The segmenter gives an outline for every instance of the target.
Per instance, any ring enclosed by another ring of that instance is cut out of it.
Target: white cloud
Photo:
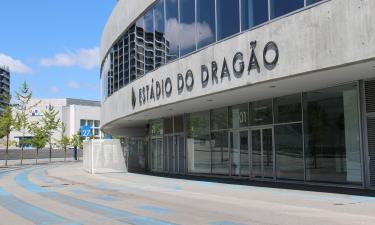
[[[199,33],[199,40],[197,41],[202,41],[208,39],[214,39],[214,33],[211,28],[206,22],[202,23],[194,23],[190,24],[178,23],[177,19],[169,19],[166,23],[166,34],[168,34],[167,39],[170,43],[172,49],[177,47],[177,43],[180,43],[180,47],[184,49],[194,47],[195,45],[195,38],[196,28]]]
[[[63,53],[57,53],[54,57],[50,58],[44,58],[40,60],[40,64],[43,66],[49,67],[53,66],[68,67],[78,66],[84,69],[90,70],[98,66],[99,64],[99,57],[100,59],[99,51],[99,47],[95,47],[91,49],[80,49],[73,51],[67,51]]]
[[[74,81],[70,81],[67,83],[67,87],[71,88],[72,89],[79,89],[81,86],[78,82]]]
[[[15,59],[2,53],[0,53],[0,66],[5,66],[10,68],[11,72],[20,73],[31,73],[32,71],[32,69],[23,63],[21,60]]]
[[[84,89],[97,90],[95,91],[99,90],[99,85],[90,83],[80,83],[76,81],[75,81],[72,80],[67,82],[66,86],[71,89],[78,89],[82,88]]]
[[[60,88],[56,86],[53,86],[50,88],[50,92],[55,93],[59,93],[60,92]]]

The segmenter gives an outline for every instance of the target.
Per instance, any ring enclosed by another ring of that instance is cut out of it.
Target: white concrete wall
[[[70,127],[68,135],[72,136],[78,132],[80,128],[80,121],[81,119],[86,120],[100,120],[100,108],[101,107],[93,106],[92,106],[70,105],[69,108],[71,118],[70,122],[69,120]]]
[[[317,72],[346,65],[374,60],[375,56],[375,16],[373,12],[375,8],[375,0],[333,0],[271,22],[265,25],[204,49],[189,56],[164,66],[148,74],[115,93],[102,103],[101,121],[104,129],[111,129],[112,122],[128,118],[127,124],[135,120],[141,120],[147,118],[138,116],[152,110],[162,107],[172,107],[174,104],[220,93],[248,87],[255,90],[258,85],[301,75],[309,74],[318,84],[320,78],[323,88],[325,74]],[[154,82],[164,80],[169,76],[172,80],[173,85],[177,85],[177,73],[185,74],[189,68],[194,72],[195,84],[193,91],[189,92],[185,90],[182,94],[177,94],[174,86],[172,97],[164,97],[157,101],[153,101],[141,106],[137,102],[137,106],[133,109],[131,101],[132,88],[134,88],[138,100],[138,90],[146,85],[150,85]],[[248,75],[246,70],[241,78],[233,78],[232,60],[235,53],[241,50],[245,57],[245,65],[247,66],[250,55],[250,41],[257,41],[256,53],[262,70],[258,73],[253,71]],[[201,85],[201,64],[210,65],[211,61],[217,61],[220,75],[223,58],[226,57],[232,77],[230,81],[225,80],[213,86],[211,82],[204,89]],[[272,70],[264,69],[262,53],[263,48],[268,41],[274,41],[278,45],[280,56],[277,66]],[[347,82],[349,80],[356,80],[364,76],[360,69],[357,73],[346,75],[337,73],[331,76],[331,83]],[[122,8],[116,8],[109,22],[108,27],[120,27],[112,23]],[[117,39],[107,37],[118,33],[110,32],[105,35],[103,49],[109,49],[108,40]],[[127,10],[135,6],[131,3]],[[226,105],[231,105],[232,101],[228,101]]]

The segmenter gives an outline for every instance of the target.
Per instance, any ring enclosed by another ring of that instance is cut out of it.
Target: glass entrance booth
[[[161,119],[150,122],[149,169],[154,172],[158,172],[178,174],[191,174],[235,177],[247,179],[256,179],[276,181],[290,181],[314,183],[326,183],[338,185],[363,186],[363,171],[360,121],[359,90],[357,82],[345,85],[314,91],[241,104],[202,112],[198,112]]]

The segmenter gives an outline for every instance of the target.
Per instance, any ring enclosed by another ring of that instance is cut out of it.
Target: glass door
[[[233,176],[249,176],[249,146],[248,133],[247,129],[242,131],[232,131],[229,133],[230,153],[230,159],[231,165],[230,174]]]
[[[252,177],[257,178],[261,178],[274,179],[274,159],[273,128],[263,128],[259,129],[251,130],[252,151],[251,156],[252,154]]]
[[[186,169],[186,162],[185,145],[185,139],[183,134],[179,134],[181,135],[176,135],[176,138],[177,142],[175,146],[176,146],[177,151],[176,151],[178,154],[177,164],[178,166],[178,173],[184,174]]]
[[[229,133],[230,153],[230,175],[235,176],[239,176],[240,174],[240,148],[239,131],[232,131]]]

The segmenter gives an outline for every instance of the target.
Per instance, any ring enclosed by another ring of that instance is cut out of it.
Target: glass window
[[[246,30],[253,27],[268,21],[268,0],[241,0],[242,20],[242,30]]]
[[[94,129],[94,135],[97,136],[99,135],[99,129]]]
[[[184,121],[183,116],[177,116],[175,117],[174,118],[174,133],[180,133],[184,132]]]
[[[289,13],[298,9],[304,7],[304,0],[295,0],[289,1],[291,0],[286,1],[280,0],[271,0],[271,18],[275,18]]]
[[[179,57],[179,44],[178,46],[179,40],[179,30],[178,9],[178,1],[176,0],[165,0],[166,8],[166,22],[165,26],[166,32],[165,31],[166,41],[166,46],[167,60],[168,62],[173,60]]]
[[[276,163],[276,174],[278,179],[304,180],[304,173],[303,150],[302,123],[296,123],[298,124],[279,125],[275,126],[275,141]]]
[[[308,5],[315,4],[315,3],[323,1],[324,0],[306,0],[306,4]]]
[[[179,32],[180,38],[180,55],[183,56],[187,54],[196,50],[196,40],[195,36],[196,32],[195,15],[195,1],[187,0],[180,0],[180,23],[179,28],[180,28]]]
[[[240,31],[239,10],[239,0],[217,0],[217,39],[220,40],[237,33]]]
[[[164,132],[165,134],[169,134],[173,133],[173,117],[169,117],[171,118],[165,118],[164,121]]]
[[[211,139],[212,161],[212,172],[213,174],[217,174],[228,175],[229,173],[229,161],[228,140],[228,132],[226,131],[221,131],[217,132],[212,132],[211,135]]]
[[[211,173],[211,154],[210,143],[209,122],[210,115],[209,110],[205,112],[193,113],[186,116],[187,129],[187,133],[186,148],[188,159],[188,171],[195,173]]]
[[[306,167],[306,177],[307,181],[322,182],[360,184],[362,183],[361,172],[360,139],[359,122],[358,101],[357,84],[352,84],[343,86],[310,92],[304,94],[304,115]]]
[[[80,126],[85,126],[86,124],[86,120],[82,120],[81,118],[80,122]]]
[[[160,67],[161,65],[165,64],[166,52],[165,54],[166,46],[165,33],[164,6],[164,0],[160,0],[156,5],[154,9],[154,19],[155,29],[154,33],[155,37],[155,64],[156,68]]]
[[[197,24],[196,22],[197,30],[197,36],[198,48],[201,48],[215,42],[216,38],[216,34],[215,13],[215,1],[211,0],[197,0]]]
[[[287,96],[276,98],[274,100],[274,113],[275,123],[280,123],[295,122],[302,121],[302,111],[301,100],[301,96],[300,94],[296,94],[294,95]]]
[[[145,15],[144,18],[145,34],[144,32],[145,38],[145,71],[146,73],[153,70],[154,68],[154,31],[153,10],[149,10]]]
[[[145,64],[145,39],[144,35],[145,31],[145,22],[143,17],[142,17],[137,20],[136,25],[135,31],[136,37],[135,41],[136,45],[134,46],[135,50],[135,60],[137,78],[143,76],[144,74]]]
[[[147,163],[146,162],[146,150],[145,146],[146,146],[145,142],[143,139],[133,138],[129,138],[128,143],[128,159],[127,161],[128,165],[128,169],[130,172],[145,171]]]
[[[151,170],[154,171],[161,171],[163,170],[163,166],[162,162],[163,158],[163,139],[161,138],[155,138],[151,139],[151,161]]]
[[[96,127],[100,127],[100,121],[99,120],[95,120],[94,123],[95,128]]]
[[[254,126],[271,124],[273,123],[272,106],[272,99],[268,99],[270,100],[265,100],[253,102],[250,103],[250,114],[249,112],[250,120],[250,125]]]
[[[151,134],[152,136],[156,136],[163,135],[163,125],[162,120],[156,120],[151,122]]]
[[[237,128],[244,127],[248,126],[248,104],[241,104],[243,105],[232,106],[234,107],[229,107],[229,112],[228,110],[229,116],[229,128]]]
[[[88,120],[87,123],[88,126],[93,127],[93,120]]]
[[[211,129],[214,130],[227,129],[228,127],[228,108],[226,107],[221,108],[212,110],[211,111]]]

